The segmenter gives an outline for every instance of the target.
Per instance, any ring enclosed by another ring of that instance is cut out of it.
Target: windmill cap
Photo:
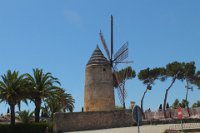
[[[104,64],[102,65],[106,64],[109,64],[109,62],[105,57],[100,49],[99,49],[98,45],[97,45],[94,51],[87,64],[87,65],[100,64]]]

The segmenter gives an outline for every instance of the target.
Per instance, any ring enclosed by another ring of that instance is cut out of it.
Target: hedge
[[[4,124],[0,124],[0,133],[46,133],[46,129],[48,126],[48,133],[53,133],[53,129],[52,125],[50,125],[46,123],[37,123],[25,124],[19,123],[14,125]]]

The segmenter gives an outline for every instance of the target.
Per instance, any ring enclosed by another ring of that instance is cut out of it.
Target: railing
[[[200,129],[200,123],[183,123],[183,125],[179,124],[175,124],[170,126],[169,129],[169,131],[174,130],[182,130],[183,127],[184,130],[189,129]]]
[[[165,118],[164,116],[164,112],[160,111],[152,112],[147,111],[146,113],[145,111],[145,116],[146,120],[160,119],[164,119]],[[200,107],[198,108],[193,108],[189,109],[190,117],[191,118],[200,118]],[[177,117],[177,109],[169,109],[166,111],[167,117],[168,118],[172,118],[176,119]],[[184,118],[189,118],[189,115],[187,109],[182,109],[182,113]]]

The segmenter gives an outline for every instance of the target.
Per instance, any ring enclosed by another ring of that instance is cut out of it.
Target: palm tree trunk
[[[188,102],[188,97],[189,87],[189,83],[187,79],[186,81],[186,85],[187,83],[186,88],[186,99],[185,97],[187,111],[188,113],[189,118],[190,116],[190,114]]]
[[[37,99],[35,99],[35,122],[38,123],[40,119],[40,115],[41,103],[41,99],[39,98]]]
[[[10,105],[11,113],[11,119],[10,124],[13,125],[15,124],[15,105],[13,104]]]
[[[164,117],[167,118],[166,110],[166,106],[168,93],[170,89],[176,80],[176,77],[174,77],[170,85],[166,90],[165,95],[163,107]]]
[[[141,102],[141,109],[143,117],[143,119],[145,119],[145,115],[143,109],[143,101],[146,94],[148,90],[149,89],[146,89],[142,97]]]
[[[19,103],[17,104],[19,112],[21,111],[21,102],[17,102]]]

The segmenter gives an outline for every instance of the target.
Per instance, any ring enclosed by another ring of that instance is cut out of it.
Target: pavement
[[[138,133],[138,130],[137,126],[133,126],[135,127],[131,127],[115,128],[110,129],[94,130],[85,131],[69,132],[64,132],[67,133]],[[167,128],[168,130],[171,125],[172,127],[172,124],[167,124],[163,125],[148,125],[140,126],[140,133],[163,133]]]

